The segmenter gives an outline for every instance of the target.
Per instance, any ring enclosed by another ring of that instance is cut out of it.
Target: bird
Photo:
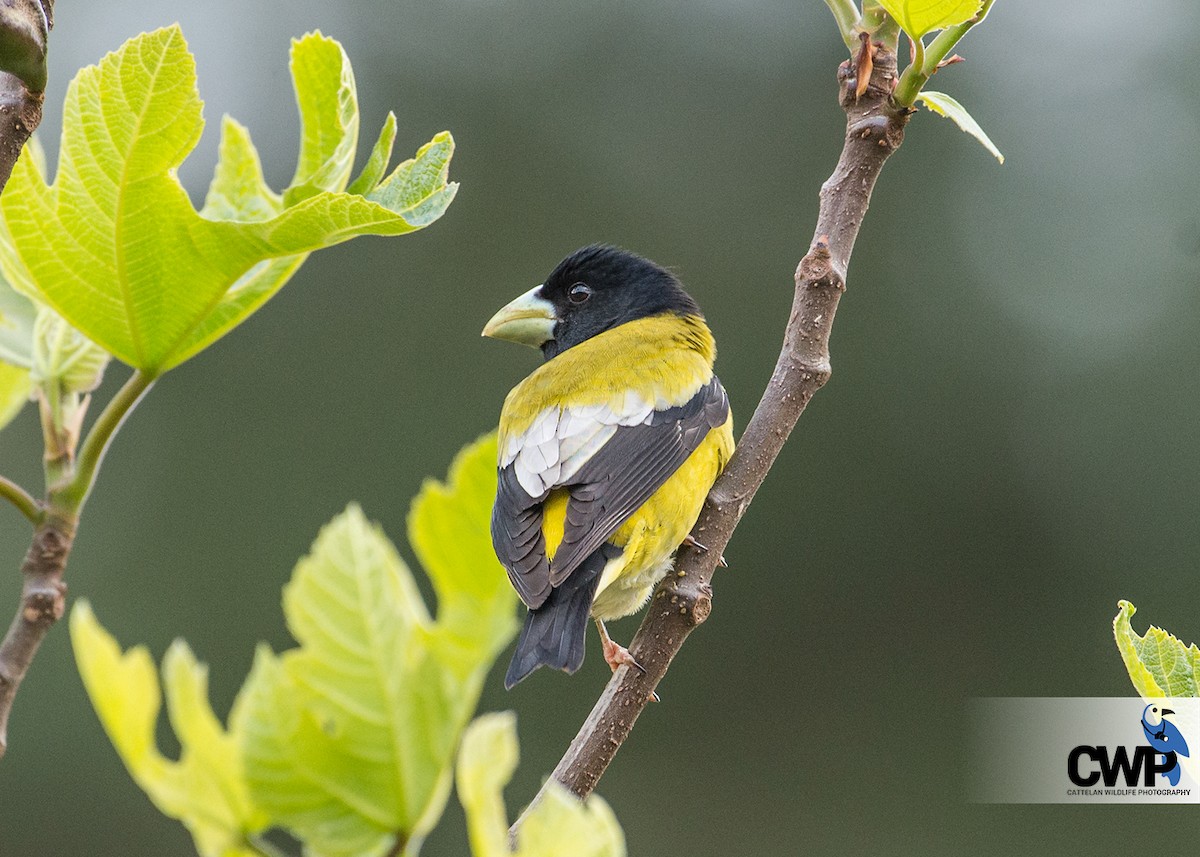
[[[1189,748],[1178,726],[1166,719],[1166,715],[1174,714],[1174,710],[1149,703],[1145,708],[1142,717],[1142,726],[1148,742],[1152,748],[1164,754],[1174,753],[1178,756],[1189,757]],[[1165,773],[1171,786],[1178,786],[1181,772],[1178,762]]]
[[[690,536],[709,490],[735,450],[729,396],[714,372],[716,343],[699,307],[673,272],[639,255],[611,245],[592,244],[567,255],[540,284],[501,308],[484,326],[483,336],[539,348],[545,361],[507,393],[498,427],[497,490],[490,527],[495,552],[528,611],[504,681],[509,690],[542,665],[573,674],[583,662],[589,614],[596,622],[605,659],[614,672],[623,664],[641,668],[626,648],[611,640],[604,623],[636,612],[648,600],[655,585],[672,569],[676,550],[685,543],[707,550]]]

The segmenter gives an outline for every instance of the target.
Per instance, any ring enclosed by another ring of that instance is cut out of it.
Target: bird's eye
[[[572,285],[568,291],[568,297],[571,302],[575,304],[581,304],[589,299],[592,293],[592,289],[585,284],[581,282]]]

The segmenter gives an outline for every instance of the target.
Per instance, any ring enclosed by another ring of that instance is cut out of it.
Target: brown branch
[[[62,578],[73,540],[75,520],[47,514],[46,520],[38,526],[21,568],[24,581],[20,605],[0,648],[0,759],[7,749],[7,722],[13,699],[47,631],[64,614],[66,586]]]
[[[841,104],[847,115],[846,139],[837,168],[822,187],[815,237],[795,273],[795,296],[782,350],[772,377],[728,467],[712,489],[693,533],[708,551],[682,548],[673,574],[658,587],[630,650],[645,672],[622,666],[615,674],[551,777],[581,798],[592,792],[690,632],[708,617],[713,602],[709,582],[726,545],[809,400],[830,377],[829,338],[852,249],[869,202],[870,193],[887,157],[901,144],[909,112],[892,104],[891,95],[896,79],[896,57],[892,51],[876,43],[870,85],[858,98],[853,60],[843,63],[838,74]]]
[[[0,644],[0,760],[7,749],[7,722],[16,693],[46,634],[64,613],[66,588],[63,578],[80,514],[110,443],[123,422],[153,384],[154,379],[136,370],[100,414],[77,453],[79,423],[56,424],[54,414],[63,411],[48,404],[44,389],[40,407],[46,450],[45,460],[46,496],[30,548],[22,565],[24,581],[21,601],[8,631]],[[49,395],[78,397],[78,393],[64,393],[57,386]],[[80,422],[85,404],[77,403],[75,412]]]
[[[53,22],[53,0],[3,0],[0,4],[0,190],[6,184],[26,142],[40,123],[47,75],[46,68],[47,37]]]

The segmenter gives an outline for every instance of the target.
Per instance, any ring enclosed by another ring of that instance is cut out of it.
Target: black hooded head
[[[669,312],[681,315],[701,316],[700,309],[673,274],[651,261],[616,247],[605,245],[591,245],[575,251],[556,266],[539,290],[540,296],[553,304],[557,318],[554,328],[554,338],[541,346],[546,359],[605,331],[627,322]]]

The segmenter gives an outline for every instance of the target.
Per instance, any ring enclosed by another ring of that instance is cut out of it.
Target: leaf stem
[[[904,107],[911,107],[922,89],[932,75],[936,73],[941,62],[948,57],[959,41],[975,26],[984,20],[995,0],[984,0],[978,13],[969,20],[941,31],[924,52],[923,60],[919,53],[916,61],[909,65],[901,75],[894,94],[895,102]]]
[[[52,501],[65,507],[77,514],[87,497],[98,469],[113,437],[125,419],[153,384],[155,378],[138,369],[126,382],[105,408],[84,440],[77,458],[73,476],[65,486],[49,486],[49,495]]]
[[[863,14],[859,26],[860,30],[870,33],[873,40],[881,43],[892,52],[896,54],[899,41],[900,28],[897,22],[878,3],[871,0],[865,0],[863,8]]]
[[[922,36],[921,38],[912,39],[912,43],[914,48],[914,56],[912,65],[918,67],[923,68],[925,63],[926,51]]]
[[[852,54],[857,50],[858,42],[856,32],[861,16],[854,0],[825,0],[837,23],[840,34]]]
[[[0,496],[12,503],[28,520],[36,526],[42,518],[42,511],[39,502],[23,488],[6,477],[0,475]]]

